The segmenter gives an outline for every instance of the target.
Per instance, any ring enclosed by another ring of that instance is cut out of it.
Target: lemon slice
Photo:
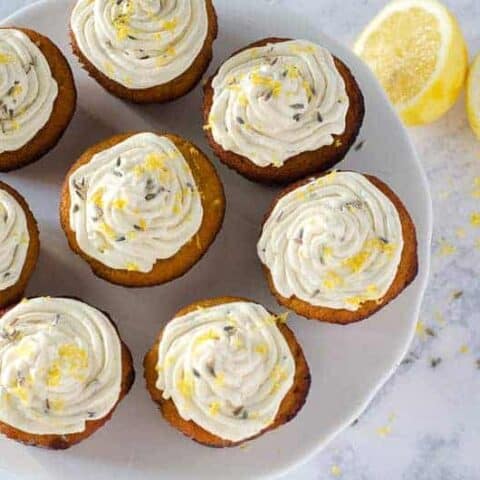
[[[450,12],[436,0],[393,0],[369,24],[355,43],[354,50],[371,68],[404,121],[408,125],[425,124],[434,121],[447,111],[455,102],[464,83],[468,66],[468,56],[465,41],[457,22]]]
[[[468,75],[466,100],[468,119],[472,129],[478,138],[480,138],[480,53],[474,60],[472,64]]]

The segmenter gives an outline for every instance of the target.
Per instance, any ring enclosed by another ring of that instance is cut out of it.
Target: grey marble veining
[[[285,477],[290,480],[310,479],[391,480],[475,480],[480,478],[480,303],[478,274],[480,261],[480,227],[472,225],[471,215],[480,211],[480,143],[471,132],[466,118],[463,94],[453,109],[433,125],[409,130],[430,181],[435,213],[432,266],[430,284],[424,300],[418,331],[407,358],[356,424],[337,437],[327,448],[308,463]],[[381,0],[265,0],[277,9],[285,5],[301,11],[317,22],[319,29],[350,46],[361,29],[387,1]],[[480,51],[480,0],[444,0],[458,18],[468,43],[471,57]],[[32,2],[28,0],[0,0],[0,17],[4,17],[19,8]]]

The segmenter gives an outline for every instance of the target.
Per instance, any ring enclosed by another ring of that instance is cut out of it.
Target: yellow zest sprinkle
[[[188,374],[184,374],[183,378],[177,382],[177,387],[180,392],[185,398],[189,398],[192,396],[193,392],[193,378],[192,376]]]
[[[81,370],[88,368],[88,352],[74,344],[64,344],[59,347],[58,352],[59,357],[61,361],[65,366],[68,370],[70,374],[74,374]]]
[[[345,299],[346,303],[347,303],[352,306],[357,308],[358,307],[364,302],[367,300],[364,297],[360,296],[353,296]]]
[[[362,268],[372,253],[370,249],[364,249],[355,255],[344,260],[343,260],[342,264],[347,267],[353,272],[358,272],[362,270]]]
[[[315,47],[311,45],[303,45],[293,44],[288,48],[294,53],[315,53]]]
[[[475,212],[471,214],[470,218],[470,222],[472,226],[476,227],[480,227],[480,212]]]
[[[341,286],[343,284],[343,280],[336,272],[332,271],[328,271],[326,277],[323,282],[324,287],[332,290],[336,288]]]
[[[8,54],[0,53],[0,64],[7,64],[13,61],[13,60],[12,56]]]
[[[299,73],[298,69],[295,65],[289,64],[286,67],[287,77],[291,79],[295,79],[299,77]]]
[[[464,228],[457,228],[456,231],[456,236],[459,238],[465,238],[466,236],[466,232]]]
[[[113,77],[115,73],[115,70],[113,66],[110,62],[105,62],[104,67],[106,73],[108,77]]]
[[[225,374],[222,372],[220,372],[216,374],[216,376],[215,383],[219,386],[223,386],[225,382]]]
[[[425,334],[426,329],[425,328],[425,324],[420,320],[419,319],[416,325],[416,334],[420,337],[425,337],[426,333]]]
[[[283,324],[287,323],[288,318],[289,314],[289,312],[284,312],[276,317],[276,321],[277,319],[278,323]]]
[[[133,169],[134,174],[138,177],[140,177],[145,173],[145,169],[143,165],[135,165],[135,167]]]
[[[53,399],[49,400],[50,409],[57,412],[63,410],[65,405],[64,401],[60,399]]]
[[[164,167],[165,163],[165,155],[164,155],[157,153],[151,153],[146,156],[144,166],[146,171],[152,171],[157,170]]]
[[[30,357],[34,352],[34,350],[30,342],[22,342],[21,344],[16,347],[15,352],[16,352],[18,356],[26,358]]]
[[[456,247],[446,241],[442,241],[444,242],[441,242],[439,252],[441,256],[449,256],[455,254],[457,250]]]
[[[20,85],[15,85],[13,88],[11,95],[11,96],[15,98],[19,96],[23,90],[22,86]]]
[[[470,350],[468,345],[464,344],[460,347],[459,352],[463,354],[469,353]]]
[[[220,403],[218,402],[212,402],[209,407],[209,414],[212,416],[214,416],[218,414],[220,410]]]
[[[134,240],[137,236],[137,232],[135,231],[131,231],[126,234],[126,237],[129,242],[130,241]]]
[[[386,426],[380,427],[376,430],[377,434],[381,437],[384,438],[388,436],[391,432],[391,427],[387,425]]]
[[[237,349],[243,349],[245,345],[244,344],[243,340],[237,337],[235,337],[232,342],[233,346]]]
[[[303,82],[303,86],[306,92],[308,98],[310,99],[313,95],[312,88],[309,82],[305,80]]]
[[[147,226],[147,223],[145,219],[141,218],[141,220],[140,218],[137,225],[142,231],[146,230]]]
[[[204,343],[210,340],[218,340],[220,339],[219,335],[213,330],[211,329],[206,332],[202,334],[195,339],[194,346],[195,347]]]
[[[376,297],[378,294],[378,288],[375,284],[371,284],[367,286],[366,290],[367,296]]]
[[[331,247],[325,246],[323,248],[323,258],[325,259],[330,257],[333,253],[333,249]]]
[[[279,95],[282,87],[281,82],[255,72],[250,74],[250,79],[254,85],[261,86],[265,87],[271,90],[272,94],[274,97]]]
[[[238,102],[241,107],[246,107],[248,104],[249,103],[248,100],[247,95],[246,97],[245,93],[241,92],[238,96]]]
[[[334,143],[334,146],[338,148],[338,147],[342,146],[342,141],[338,139],[336,139]]]
[[[60,385],[61,379],[61,369],[58,361],[54,361],[51,365],[49,369],[48,369],[46,382],[48,387],[55,387]]]
[[[173,20],[168,20],[164,22],[163,27],[164,30],[167,31],[172,31],[176,29],[178,24],[178,20],[175,18],[171,19]]]
[[[92,196],[91,200],[93,204],[99,207],[102,207],[103,205],[103,197],[105,190],[103,187],[101,188],[99,188]]]
[[[112,204],[114,208],[121,210],[123,210],[127,204],[128,203],[126,199],[122,198],[118,198],[114,200]]]
[[[129,271],[135,272],[139,270],[139,267],[137,263],[135,262],[128,262],[125,268]]]
[[[259,353],[261,355],[266,355],[268,351],[268,348],[266,344],[264,343],[259,343],[261,344],[257,344],[255,348],[255,352]]]
[[[103,221],[100,225],[100,229],[106,236],[110,238],[114,238],[116,235],[115,236],[115,231],[109,225],[104,222]]]
[[[337,465],[333,465],[330,470],[331,475],[335,477],[339,477],[340,476],[342,472],[339,466]]]
[[[28,403],[29,396],[26,388],[19,385],[15,387],[10,389],[9,392],[15,396],[23,403]]]

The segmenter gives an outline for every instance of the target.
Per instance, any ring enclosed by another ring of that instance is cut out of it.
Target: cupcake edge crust
[[[186,436],[198,443],[209,447],[220,448],[237,446],[260,436],[267,432],[277,428],[293,419],[299,412],[305,403],[310,388],[311,380],[310,370],[303,352],[292,331],[286,324],[276,323],[279,329],[287,342],[295,362],[295,367],[294,383],[281,402],[277,415],[272,423],[256,435],[238,442],[233,442],[219,437],[207,431],[193,421],[186,421],[180,415],[172,399],[164,399],[161,391],[156,388],[157,375],[156,368],[158,356],[158,347],[162,337],[162,330],[153,346],[147,353],[144,359],[144,376],[147,388],[153,401],[159,405],[159,410],[168,423]],[[186,314],[200,308],[206,308],[239,301],[250,302],[250,300],[236,297],[220,297],[196,302],[178,311],[172,319]]]
[[[369,317],[381,309],[403,292],[417,276],[418,270],[418,263],[416,229],[412,219],[406,208],[400,199],[387,184],[372,175],[362,174],[392,202],[399,214],[402,227],[402,232],[404,244],[396,276],[384,297],[377,301],[373,300],[364,302],[357,311],[342,309],[335,309],[312,305],[294,296],[288,298],[284,297],[276,290],[271,273],[268,267],[262,263],[262,268],[266,277],[269,288],[279,304],[308,319],[312,319],[330,323],[340,324],[344,325],[360,321]],[[308,183],[313,179],[320,178],[328,174],[327,172],[297,182],[289,186],[279,193],[272,203],[264,218],[261,229],[273,211],[279,200],[287,194]]]
[[[342,160],[355,142],[364,118],[365,108],[363,95],[350,69],[339,59],[332,55],[336,66],[345,83],[346,90],[350,104],[346,118],[346,126],[344,132],[340,135],[333,135],[334,139],[333,143],[312,151],[306,151],[287,159],[281,168],[270,165],[266,167],[261,167],[255,164],[246,157],[233,152],[224,150],[222,146],[216,142],[210,129],[205,131],[208,143],[220,161],[230,168],[236,171],[251,181],[268,184],[286,184],[300,179],[312,174],[325,171],[331,168]],[[214,90],[211,83],[218,73],[218,69],[207,81],[204,86],[203,114],[204,124],[208,124],[209,116],[213,103]],[[252,48],[265,46],[270,43],[277,43],[290,40],[285,38],[272,37],[257,41],[233,53],[230,58],[241,52]]]
[[[106,316],[114,328],[120,341],[121,347],[122,377],[120,394],[118,400],[107,415],[102,418],[95,420],[87,420],[85,425],[85,430],[77,433],[61,435],[55,434],[38,435],[29,433],[15,428],[10,425],[0,422],[0,433],[11,439],[29,446],[33,446],[53,450],[64,450],[87,439],[110,420],[118,405],[129,392],[135,380],[135,373],[132,355],[128,347],[123,341],[121,337],[117,326],[108,313],[95,307]],[[3,309],[0,313],[2,317],[13,306],[7,309]],[[65,298],[70,298],[84,302],[84,301],[73,297],[62,297]]]
[[[205,154],[198,149],[195,145],[179,136],[167,133],[157,133],[165,136],[173,142],[183,155],[190,168],[202,196],[203,218],[200,228],[192,239],[184,245],[176,254],[169,258],[157,260],[152,270],[146,273],[111,268],[91,257],[81,250],[76,239],[76,234],[70,227],[70,205],[69,182],[70,175],[81,166],[89,162],[94,155],[115,145],[127,139],[137,133],[126,133],[113,136],[94,145],[85,151],[77,161],[71,167],[63,183],[60,204],[60,221],[71,249],[89,264],[95,275],[114,284],[132,288],[139,287],[148,287],[166,283],[184,275],[204,256],[214,241],[222,226],[225,212],[225,196],[222,183],[212,163]],[[214,204],[219,199],[220,203]]]
[[[52,75],[58,85],[58,93],[49,120],[35,135],[30,141],[17,150],[0,153],[0,172],[8,172],[23,167],[40,159],[56,146],[62,137],[69,125],[76,109],[77,93],[71,68],[60,49],[48,38],[33,30],[25,28],[13,27],[0,27],[4,29],[14,29],[25,33],[36,46],[41,50],[49,65]]]
[[[4,190],[14,197],[19,204],[25,214],[27,223],[27,227],[29,235],[29,244],[24,264],[19,278],[16,283],[0,292],[0,308],[4,308],[20,300],[35,269],[38,259],[40,247],[39,231],[37,222],[26,201],[20,193],[7,184],[0,181],[0,189]]]
[[[72,28],[70,24],[69,31],[70,41],[73,52],[78,59],[82,67],[88,74],[93,79],[108,92],[117,97],[131,102],[140,104],[153,103],[166,103],[177,99],[189,93],[200,81],[203,75],[207,69],[213,57],[213,44],[218,34],[218,22],[217,15],[212,0],[206,0],[208,20],[208,32],[201,51],[187,70],[181,75],[167,83],[144,89],[130,89],[113,80],[108,77],[95,67],[91,61],[85,56],[79,47]]]

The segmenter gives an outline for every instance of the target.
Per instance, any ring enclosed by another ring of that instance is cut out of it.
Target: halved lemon
[[[354,50],[371,68],[407,126],[430,123],[445,113],[456,101],[464,83],[468,66],[468,55],[465,40],[455,18],[438,0],[393,0],[369,24],[355,43]]]
[[[468,119],[472,129],[478,138],[480,138],[480,54],[477,55],[472,64],[468,75],[467,86],[466,100]]]

